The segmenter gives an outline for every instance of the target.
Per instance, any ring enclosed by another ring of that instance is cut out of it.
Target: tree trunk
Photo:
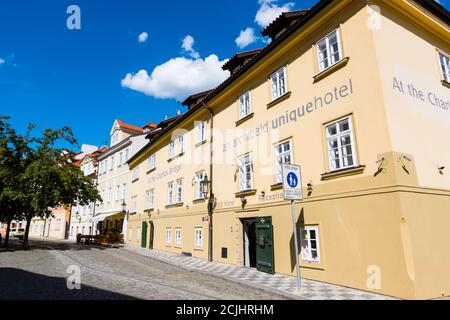
[[[5,239],[4,247],[7,248],[8,248],[9,237],[10,233],[10,228],[12,221],[12,219],[9,219],[7,222],[7,228],[6,232]]]
[[[28,240],[29,232],[31,224],[31,220],[32,220],[33,216],[32,214],[28,214],[26,217],[26,225],[25,232],[23,240],[23,248],[24,250],[28,250],[29,248],[29,244]]]

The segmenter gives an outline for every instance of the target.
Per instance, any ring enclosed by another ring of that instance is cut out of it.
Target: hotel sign
[[[302,188],[301,175],[301,171],[300,166],[287,164],[283,164],[282,170],[283,176],[283,192],[285,200],[303,200]]]

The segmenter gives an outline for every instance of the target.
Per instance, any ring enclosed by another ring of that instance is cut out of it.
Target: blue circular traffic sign
[[[298,186],[299,180],[296,174],[292,172],[290,172],[287,176],[287,181],[288,185],[292,188],[296,188]]]

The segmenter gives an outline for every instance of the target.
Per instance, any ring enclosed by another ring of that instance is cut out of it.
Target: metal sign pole
[[[301,289],[301,280],[299,256],[298,239],[297,230],[296,217],[296,213],[294,200],[291,200],[292,215],[293,225],[294,241],[295,249],[296,265],[297,281],[298,289]]]

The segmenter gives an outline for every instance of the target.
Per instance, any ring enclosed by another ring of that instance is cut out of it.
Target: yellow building
[[[450,71],[449,12],[435,2],[414,0],[339,0],[323,0],[308,11],[297,11],[283,14],[262,32],[273,40],[266,48],[235,55],[224,67],[232,73],[229,79],[212,91],[190,97],[186,102],[190,110],[149,137],[149,144],[128,161],[134,176],[131,186],[132,206],[127,230],[130,244],[206,258],[211,254],[214,261],[253,267],[265,272],[295,275],[296,265],[290,204],[283,200],[280,168],[282,163],[301,164],[304,200],[297,203],[297,227],[301,237],[300,265],[302,277],[404,298],[433,298],[450,294],[450,251],[448,247],[450,240],[450,144],[447,137],[450,133]],[[205,175],[209,176],[212,216],[208,217],[208,208],[200,187]],[[211,221],[212,239],[208,232]],[[210,238],[213,247],[207,250]]]

